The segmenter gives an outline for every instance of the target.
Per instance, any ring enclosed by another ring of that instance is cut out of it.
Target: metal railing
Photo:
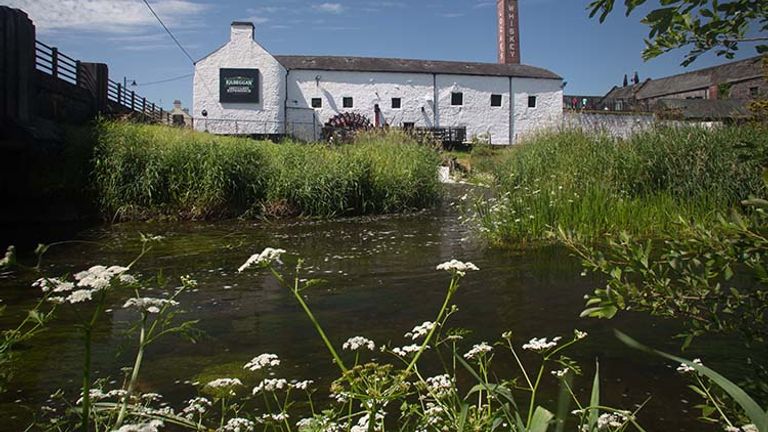
[[[80,61],[72,58],[60,52],[58,48],[49,46],[39,41],[35,41],[35,64],[37,69],[57,78],[74,85],[78,85],[81,68],[80,67]]]
[[[147,98],[136,94],[134,90],[128,91],[122,84],[117,83],[110,79],[107,84],[107,99],[131,112],[140,114],[145,117],[154,121],[166,123],[170,123],[170,114],[152,102],[148,102]]]

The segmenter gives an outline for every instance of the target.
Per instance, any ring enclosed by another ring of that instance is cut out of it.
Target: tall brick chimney
[[[520,64],[521,60],[520,51],[519,22],[519,15],[518,0],[497,0],[498,30],[498,62],[501,64]]]

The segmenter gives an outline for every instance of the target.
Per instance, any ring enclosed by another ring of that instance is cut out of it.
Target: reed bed
[[[205,219],[235,217],[275,217],[298,216],[325,217],[399,212],[431,206],[438,200],[440,190],[436,175],[439,158],[435,152],[396,132],[362,135],[351,145],[335,146],[290,142],[274,143],[243,138],[225,137],[167,127],[102,121],[96,128],[96,146],[93,177],[100,208],[103,216],[121,220],[166,217],[186,219]]]
[[[562,227],[592,238],[621,231],[650,236],[671,232],[681,218],[707,223],[751,196],[763,196],[766,190],[761,176],[768,160],[768,130],[762,126],[735,126],[714,129],[694,128],[660,128],[623,140],[576,131],[550,132],[533,137],[518,147],[483,159],[483,167],[493,175],[494,198],[474,200],[474,206],[481,229],[491,241],[502,245],[544,240],[555,227]]]

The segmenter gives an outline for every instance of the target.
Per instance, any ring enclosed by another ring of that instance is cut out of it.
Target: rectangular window
[[[528,107],[531,108],[536,108],[537,104],[537,97],[535,96],[529,96],[528,99]]]
[[[352,97],[344,97],[343,100],[343,107],[346,108],[353,108],[354,105]]]
[[[463,93],[461,92],[453,92],[451,96],[451,105],[454,106],[462,106],[463,104]]]
[[[392,98],[391,103],[391,105],[392,109],[400,109],[401,107],[401,98]]]
[[[410,130],[414,129],[415,125],[415,123],[413,122],[404,122],[402,125],[403,129]]]
[[[498,94],[492,94],[491,97],[491,106],[494,107],[501,107],[502,105],[502,95]]]
[[[312,98],[311,103],[312,108],[322,108],[322,99],[320,98]]]
[[[749,89],[749,93],[751,97],[755,98],[759,96],[759,88],[757,87],[750,87]]]

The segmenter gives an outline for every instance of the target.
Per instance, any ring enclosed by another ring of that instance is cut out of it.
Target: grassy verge
[[[640,134],[626,141],[574,131],[543,134],[529,140],[521,146],[482,160],[483,168],[493,175],[495,196],[489,200],[476,200],[474,204],[481,229],[493,243],[506,244],[543,240],[554,227],[561,226],[589,237],[622,231],[651,236],[673,231],[680,218],[705,223],[751,195],[764,195],[764,187],[761,177],[768,155],[768,130],[759,126],[742,126],[708,130],[699,128],[659,129]]]
[[[440,195],[435,171],[439,161],[435,152],[410,140],[406,136],[394,133],[363,135],[352,145],[338,147],[316,144],[280,143],[261,142],[242,138],[219,137],[208,134],[165,127],[114,122],[105,122],[97,125],[94,178],[101,211],[107,217],[121,219],[141,219],[167,216],[194,219],[246,216],[331,216],[397,212],[432,205]]]

